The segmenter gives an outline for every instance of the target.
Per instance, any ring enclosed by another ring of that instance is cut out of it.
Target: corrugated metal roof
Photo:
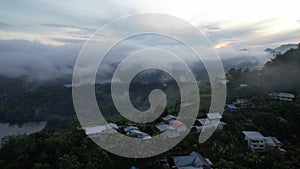
[[[173,156],[172,158],[176,167],[179,168],[188,168],[186,167],[194,168],[198,168],[200,169],[204,167],[207,168],[211,168],[207,161],[205,159],[202,155],[194,151],[193,152],[186,156]]]
[[[164,121],[168,121],[174,119],[176,119],[176,117],[172,115],[168,115],[162,118]]]
[[[268,146],[275,147],[280,146],[282,144],[277,138],[273,137],[268,136],[270,137],[265,137],[266,141],[266,143]]]
[[[172,121],[172,123],[170,123],[171,126],[176,129],[182,126],[184,126],[184,125],[181,121],[177,120],[173,120],[175,121]]]
[[[131,130],[139,130],[139,128],[134,126],[129,126],[123,129],[126,133],[130,131]]]
[[[207,116],[209,119],[221,119],[222,117],[223,116],[219,113],[208,113]]]
[[[260,133],[256,131],[242,131],[245,136],[250,139],[265,139],[265,137]]]
[[[102,133],[108,130],[113,129],[118,129],[118,126],[116,124],[110,123],[109,124],[98,126],[93,126],[84,128],[86,134],[89,135],[95,134]]]
[[[169,129],[175,129],[173,127],[168,124],[161,122],[163,123],[160,123],[154,126],[156,127],[156,128],[162,132]]]
[[[231,109],[236,109],[238,108],[234,105],[232,104],[226,104],[227,107]]]
[[[295,98],[295,95],[294,95],[290,93],[280,92],[280,94],[279,92],[277,96],[281,97],[292,98],[292,99]]]

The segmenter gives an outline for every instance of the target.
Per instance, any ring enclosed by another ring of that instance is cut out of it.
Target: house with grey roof
[[[163,121],[168,122],[172,120],[176,120],[176,117],[172,115],[168,115],[162,118],[162,120],[165,120]]]
[[[279,151],[283,152],[287,152],[286,150],[282,148],[283,146],[282,142],[281,142],[275,137],[269,136],[265,137],[260,133],[256,131],[243,131],[243,133],[245,136],[245,141],[246,139],[249,147],[250,148],[256,150],[264,150],[266,146],[267,147],[278,148]]]
[[[193,127],[197,132],[201,132],[204,126],[205,127],[216,127],[216,130],[222,130],[226,124],[227,123],[225,123],[221,121],[220,121],[222,117],[223,116],[219,113],[209,113],[208,112],[207,117],[208,118],[196,119],[195,125]]]
[[[266,145],[271,147],[278,148],[282,147],[283,145],[276,137],[268,136],[269,137],[265,137],[266,141]]]
[[[242,132],[245,136],[245,140],[247,141],[248,147],[254,150],[264,150],[266,145],[266,138],[260,133],[256,131],[242,131]]]
[[[269,96],[270,98],[282,101],[292,102],[295,97],[295,95],[290,93],[283,92],[280,92],[276,93],[270,93]]]
[[[161,132],[166,132],[166,137],[170,138],[174,138],[179,137],[181,132],[185,132],[187,129],[184,123],[183,123],[177,119],[178,118],[172,115],[168,115],[162,118],[163,121],[155,125],[156,128]]]
[[[204,158],[201,154],[194,151],[189,154],[190,155],[180,156],[173,156],[172,159],[174,163],[174,166],[171,168],[184,169],[211,169],[213,164],[212,163],[208,158]]]
[[[127,135],[131,137],[146,139],[148,139],[152,138],[150,135],[144,132],[140,131],[138,127],[134,126],[129,126],[123,129],[126,134]]]
[[[225,107],[226,110],[230,112],[238,112],[238,108],[233,104],[226,104]]]
[[[250,104],[250,103],[249,99],[236,99],[233,103],[233,105],[237,106],[235,107],[243,108],[247,108]]]
[[[139,128],[135,126],[129,126],[123,129],[126,134],[130,131],[133,130],[139,130]]]

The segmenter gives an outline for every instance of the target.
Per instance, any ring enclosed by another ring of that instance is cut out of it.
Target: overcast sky
[[[297,0],[273,1],[251,0],[252,1],[228,0],[224,1],[216,0],[142,0],[126,0],[121,1],[111,0],[92,0],[88,1],[78,0],[68,0],[64,1],[58,0],[11,0],[1,2],[0,9],[0,73],[17,75],[36,67],[48,69],[52,68],[69,71],[80,49],[85,41],[98,29],[102,26],[112,21],[121,17],[139,13],[159,13],[171,15],[187,21],[202,30],[212,42],[214,46],[219,52],[221,58],[239,55],[235,52],[245,48],[255,51],[255,55],[259,56],[263,54],[258,52],[268,47],[273,48],[286,43],[299,43],[300,39],[300,19],[299,8],[300,2]],[[28,64],[34,61],[41,64]],[[9,70],[10,66],[17,69]],[[55,60],[63,57],[62,61]],[[46,76],[41,73],[41,77]],[[245,53],[241,56],[246,57]],[[57,73],[52,71],[50,74]]]

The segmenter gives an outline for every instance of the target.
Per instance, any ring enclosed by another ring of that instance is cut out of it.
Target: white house
[[[248,143],[249,148],[256,150],[264,150],[265,148],[266,143],[266,139],[261,133],[254,131],[242,131],[245,136],[245,140],[247,140],[247,145]]]
[[[104,134],[112,134],[117,133],[118,127],[117,125],[113,123],[108,123],[110,124],[102,125],[86,127],[84,128],[85,134],[92,138],[96,137],[100,137]]]
[[[244,83],[239,85],[241,89],[242,88],[249,87],[247,86],[249,85]]]
[[[207,123],[210,125],[214,126],[218,126],[220,121],[222,117],[222,115],[218,113],[208,113],[207,116]]]
[[[282,101],[285,101],[292,102],[295,97],[296,96],[290,93],[280,92],[278,93],[271,93],[269,94],[270,98],[275,99]]]

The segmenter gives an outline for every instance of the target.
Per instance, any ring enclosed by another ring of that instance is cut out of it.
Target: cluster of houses
[[[194,151],[189,154],[184,156],[172,156],[172,168],[185,169],[211,169],[213,165],[211,161],[207,158],[205,158],[199,153]],[[242,131],[245,137],[247,144],[250,149],[263,151],[267,147],[271,147],[276,148],[283,152],[287,152],[283,148],[283,144],[275,137],[269,136],[265,137],[260,133],[256,131]],[[181,133],[187,131],[187,126],[176,117],[170,114],[163,117],[161,122],[155,125],[156,129],[161,132],[165,132],[167,138],[172,138],[179,137]],[[192,126],[192,130],[199,133],[206,127],[213,127],[217,130],[223,130],[225,125],[228,125],[221,121],[222,117],[221,113],[209,113],[206,118],[201,118],[196,120],[194,126]],[[115,123],[110,123],[105,125],[88,127],[84,128],[86,134],[90,137],[100,137],[106,134],[113,134],[119,132],[119,128]],[[152,137],[148,134],[140,130],[136,125],[130,125],[122,129],[127,136],[132,137],[144,139],[151,139]],[[226,104],[225,107],[226,111],[231,112],[237,112],[243,108],[247,108],[251,106],[250,99],[237,99],[230,104]],[[289,93],[280,92],[278,93],[270,93],[269,96],[272,99],[280,100],[281,101],[292,102],[295,97],[294,95]],[[169,164],[166,159],[161,162],[169,166],[170,162]],[[247,87],[246,83],[239,86],[242,88]],[[228,83],[226,80],[224,83]]]
[[[253,108],[253,104],[252,106],[251,103],[249,99],[236,99],[233,103],[225,105],[225,109],[229,112],[237,112],[240,110],[238,109],[249,108]],[[291,102],[295,99],[295,95],[290,93],[283,92],[279,92],[277,93],[270,93],[269,96],[272,100],[273,99],[286,102]]]
[[[110,123],[109,124],[103,125],[99,125],[87,127],[84,128],[85,134],[91,138],[97,138],[95,137],[102,139],[100,138],[104,137],[109,134],[113,134],[118,133],[119,129],[120,128],[116,125],[118,124]],[[140,130],[138,127],[134,126],[129,126],[123,129],[123,130],[127,136],[134,137],[144,139],[148,139],[152,138],[150,135],[144,132],[140,131]]]
[[[256,131],[242,131],[242,132],[245,136],[245,140],[247,141],[248,147],[254,150],[266,150],[264,149],[268,146],[269,147],[278,148],[280,151],[285,152],[287,151],[282,148],[283,144],[275,137],[273,137],[269,136],[265,137],[260,133]]]
[[[158,131],[162,132],[166,132],[166,137],[169,138],[175,138],[180,136],[182,132],[188,131],[187,130],[187,128],[185,124],[179,120],[174,116],[169,114],[163,117],[161,122],[155,125],[155,127]],[[222,117],[221,114],[217,113],[209,113],[206,118],[197,119],[192,129],[198,133],[200,133],[204,127],[213,127],[217,129],[215,130],[222,130],[226,124],[226,123],[220,121]],[[117,124],[111,123],[104,125],[93,126],[89,127],[85,127],[84,130],[86,134],[87,135],[92,138],[97,137],[101,137],[104,135],[109,134],[113,134],[118,132],[119,128]],[[122,129],[127,136],[144,139],[148,139],[152,138],[150,135],[140,130],[137,126],[131,125]]]

